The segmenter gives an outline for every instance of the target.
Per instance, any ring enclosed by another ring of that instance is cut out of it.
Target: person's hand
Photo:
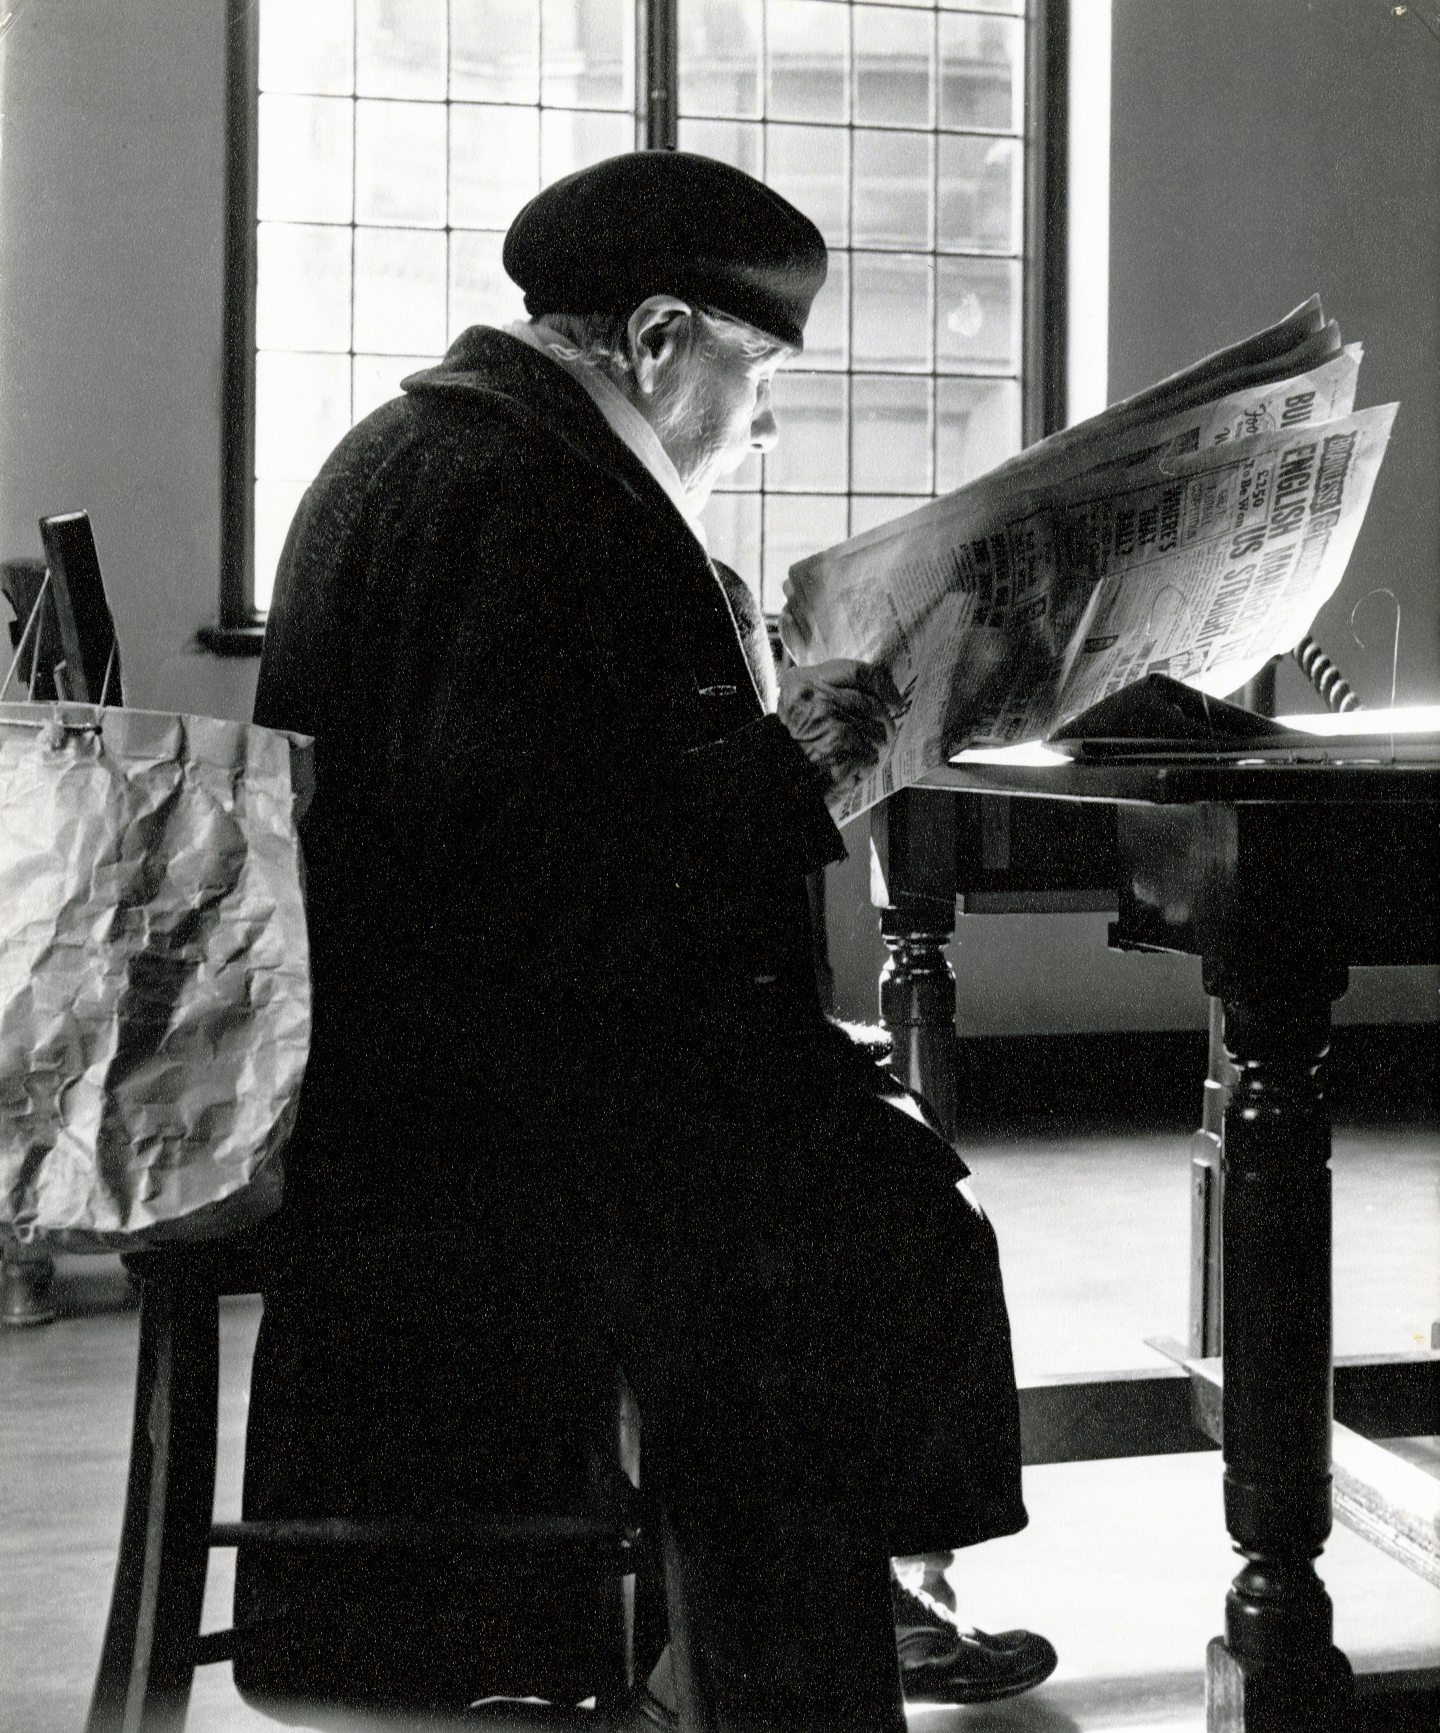
[[[835,789],[846,789],[867,771],[894,740],[905,705],[887,669],[849,659],[832,659],[806,667],[787,666],[780,672],[778,714],[809,760],[824,772]]]

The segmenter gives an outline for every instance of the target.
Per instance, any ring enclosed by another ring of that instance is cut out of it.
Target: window
[[[245,627],[263,615],[283,537],[301,493],[338,437],[472,322],[502,323],[524,312],[499,263],[503,232],[523,201],[560,174],[640,144],[674,144],[725,159],[762,177],[815,218],[831,249],[831,273],[811,315],[805,354],[777,386],[780,446],[732,478],[707,511],[713,547],[777,609],[790,562],[977,475],[1055,421],[1060,357],[1039,339],[1063,276],[1042,244],[1062,179],[1063,80],[1047,71],[1063,61],[1064,5],[1048,0],[560,0],[232,0],[232,297],[228,335],[225,625]]]

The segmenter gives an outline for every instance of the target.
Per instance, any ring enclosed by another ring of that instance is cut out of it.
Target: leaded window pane
[[[948,492],[986,472],[1021,448],[1021,400],[1019,380],[1008,379],[941,378],[937,382],[936,491]]]
[[[845,123],[849,118],[849,10],[820,0],[769,0],[766,13],[767,76],[766,81],[766,112],[770,118]]]
[[[710,156],[740,169],[758,178],[762,178],[765,149],[763,128],[755,122],[696,119],[681,117],[678,129],[678,148]]]
[[[812,304],[804,339],[804,365],[813,369],[847,369],[850,364],[850,257],[844,252],[831,252],[825,283]]]
[[[935,103],[935,28],[932,14],[916,10],[883,11],[869,5],[856,7],[854,23],[854,119],[857,124],[929,128],[933,124]]]
[[[858,375],[852,382],[851,411],[852,464],[851,485],[856,493],[929,495],[932,489],[933,415],[933,384],[930,378]]]
[[[357,421],[400,393],[402,379],[413,373],[434,365],[439,356],[409,356],[357,354],[352,359],[352,418]]]
[[[368,228],[357,228],[355,235],[355,290],[354,329],[357,351],[388,354],[441,353],[447,344],[445,235],[426,231]]]
[[[847,246],[850,236],[849,158],[848,139],[833,128],[798,124],[769,124],[765,129],[766,182],[814,220],[831,248]]]
[[[1023,124],[1024,66],[1024,27],[1022,21],[957,13],[939,19],[940,121],[944,128],[982,128],[1019,132]]]
[[[446,94],[447,16],[446,0],[356,0],[356,89],[361,95],[442,99]]]
[[[543,0],[541,43],[541,101],[547,105],[619,109],[633,115],[635,100],[635,62],[634,9],[632,0]]]
[[[929,133],[857,130],[853,138],[854,166],[854,244],[858,247],[879,247],[928,250],[934,243],[934,214],[935,140]]]
[[[762,522],[764,543],[761,599],[766,611],[778,612],[784,601],[784,581],[792,564],[818,550],[844,539],[848,532],[847,499],[842,495],[771,494],[764,497]]]
[[[261,610],[269,610],[279,560],[290,525],[308,484],[305,480],[275,480],[259,479],[254,483],[253,504],[255,565],[255,606]]]
[[[261,91],[345,95],[354,91],[354,0],[286,0],[286,4],[261,6],[259,39],[258,84]]]
[[[350,223],[353,213],[353,102],[343,98],[264,94],[259,97],[258,214],[259,220]]]
[[[776,449],[764,459],[765,487],[776,491],[846,493],[849,484],[847,410],[848,381],[844,374],[789,370],[776,377],[773,408],[782,433]]]
[[[258,479],[308,482],[317,472],[326,457],[350,425],[350,361],[347,355],[279,352],[260,352],[256,376],[256,435]]]
[[[352,272],[352,232],[348,226],[277,223],[260,223],[258,232],[256,338],[261,348],[349,353],[351,344]]]
[[[486,105],[452,104],[450,108],[449,145],[449,221],[454,228],[504,230],[520,207],[540,189],[539,110],[505,108]]]
[[[456,232],[450,236],[449,259],[449,324],[452,337],[475,323],[499,326],[526,316],[521,291],[504,272],[501,260],[502,233]]]
[[[735,492],[727,490],[714,493],[703,512],[702,517],[710,547],[759,594],[762,559],[761,498],[757,492]]]
[[[1019,373],[1021,357],[1021,272],[1017,261],[992,259],[947,257],[937,262],[936,343],[938,370],[946,372],[970,371]]]
[[[735,118],[759,116],[762,111],[762,53],[765,13],[764,0],[685,0],[679,7],[678,75],[680,108],[687,115]]]
[[[541,185],[548,185],[565,175],[604,159],[634,148],[634,122],[630,114],[578,110],[546,109],[541,111]]]
[[[858,370],[931,371],[933,357],[931,337],[934,265],[930,258],[914,255],[868,253],[853,256],[852,365]]]
[[[1023,226],[1024,154],[1019,140],[983,135],[942,135],[939,139],[938,186],[939,190],[938,239],[940,249],[1019,253]]]
[[[444,228],[446,216],[447,109],[441,104],[406,101],[359,100],[355,108],[355,216],[359,224]]]
[[[535,104],[540,95],[540,0],[451,0],[449,59],[449,95],[453,100]]]

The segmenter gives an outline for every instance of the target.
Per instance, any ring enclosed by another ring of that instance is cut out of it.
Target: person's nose
[[[778,428],[770,395],[766,391],[759,400],[750,427],[750,446],[763,453],[773,450],[778,442]]]

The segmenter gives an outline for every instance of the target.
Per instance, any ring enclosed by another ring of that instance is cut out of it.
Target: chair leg
[[[89,1733],[176,1733],[184,1726],[195,1663],[207,1567],[215,1481],[218,1386],[218,1303],[212,1286],[186,1274],[147,1278],[142,1287],[136,1394],[128,1484],[110,1609],[86,1727]]]
[[[12,1242],[0,1246],[0,1324],[11,1327],[28,1327],[52,1322],[58,1314],[52,1292],[55,1269],[53,1258],[41,1251]]]
[[[635,1576],[611,1576],[598,1583],[597,1610],[601,1633],[600,1654],[602,1670],[596,1684],[596,1707],[604,1713],[617,1708],[624,1702],[636,1678],[636,1616],[637,1586]],[[604,1482],[612,1478],[623,1489],[640,1481],[640,1435],[638,1409],[627,1384],[617,1369],[605,1415],[607,1436],[599,1440],[598,1456],[591,1456],[591,1495],[605,1503]],[[604,1476],[598,1472],[603,1463],[609,1470]]]
[[[633,1671],[632,1648],[633,1643],[635,1578],[613,1576],[605,1579],[598,1585],[597,1610],[602,1632],[601,1656],[603,1671],[596,1685],[596,1706],[603,1711],[614,1709],[624,1702],[631,1688]]]

